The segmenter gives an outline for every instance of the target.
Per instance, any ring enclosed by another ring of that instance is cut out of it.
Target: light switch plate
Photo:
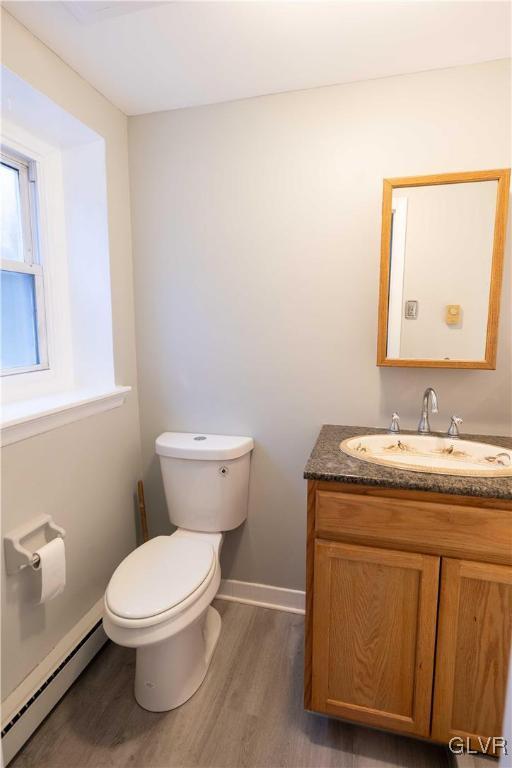
[[[416,319],[418,312],[418,300],[407,300],[405,303],[405,319]]]

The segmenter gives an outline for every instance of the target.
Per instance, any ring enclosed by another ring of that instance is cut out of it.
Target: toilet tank
[[[254,443],[249,437],[213,435],[208,434],[165,432],[156,439],[156,452],[159,456],[169,517],[173,525],[193,531],[218,532],[230,530],[239,526],[247,518],[250,458]]]

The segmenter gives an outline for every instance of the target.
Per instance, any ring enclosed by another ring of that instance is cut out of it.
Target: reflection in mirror
[[[448,360],[484,360],[497,186],[497,181],[481,182],[393,189],[392,198],[392,229],[390,263],[389,309],[387,351],[387,358],[433,359]]]
[[[510,171],[503,170],[384,180],[381,283],[379,319],[378,365],[495,368],[497,328]]]

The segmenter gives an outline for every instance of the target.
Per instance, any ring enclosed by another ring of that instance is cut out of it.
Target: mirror
[[[510,169],[504,169],[384,180],[383,199],[378,351],[377,365],[385,366],[435,367],[495,369],[496,365],[497,334],[510,175]]]

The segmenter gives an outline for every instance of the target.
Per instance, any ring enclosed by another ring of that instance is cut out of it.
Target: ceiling
[[[312,2],[193,2],[76,2],[3,2],[4,7],[125,113],[131,115],[194,106],[281,92],[506,58],[511,56],[511,18],[509,2],[445,0],[422,2],[406,1]]]

